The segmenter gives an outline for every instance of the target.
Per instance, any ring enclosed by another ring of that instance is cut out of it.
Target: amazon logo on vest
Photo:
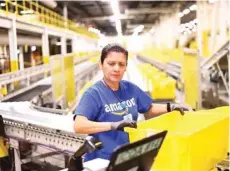
[[[135,99],[134,98],[124,101],[126,105],[126,107],[125,111],[124,111],[120,102],[111,104],[105,104],[105,112],[110,112],[117,115],[122,115],[126,113],[127,111],[128,113],[128,107],[136,106],[135,105]]]

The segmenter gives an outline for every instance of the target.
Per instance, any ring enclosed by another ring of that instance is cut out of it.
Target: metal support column
[[[201,52],[197,51],[197,74],[198,72],[197,80],[198,90],[197,94],[198,92],[197,107],[198,109],[202,109],[202,72],[201,68],[202,56],[201,58],[200,53]]]
[[[227,52],[229,52],[228,57],[228,86],[230,89],[230,42],[229,44],[229,48],[228,46],[229,51]],[[228,29],[230,32],[230,21],[228,20],[229,21],[228,26],[229,29]],[[228,10],[228,18],[230,18],[230,11]],[[230,104],[230,92],[228,92],[229,96],[229,106]],[[229,2],[228,4],[228,8],[229,10],[230,8],[230,1],[227,2]],[[229,150],[230,148],[230,143],[229,145]]]
[[[20,46],[19,51],[19,62],[20,68],[19,66],[20,70],[24,70],[24,61],[23,50],[23,46]]]
[[[215,51],[216,49],[216,45],[217,29],[217,24],[218,26],[217,21],[217,11],[219,7],[219,1],[215,1],[217,2],[214,2],[213,7],[214,5],[214,8],[212,12],[212,18],[211,33],[211,43],[210,41],[211,45],[211,53],[212,55]]]
[[[77,37],[74,37],[72,40],[72,53],[76,53],[77,51]]]
[[[207,18],[207,14],[209,13],[208,7],[209,8],[208,2],[204,1],[197,1],[197,17],[198,21],[197,30],[198,38],[197,36],[198,44],[198,48],[202,57],[208,57],[209,55],[209,47],[208,42],[209,44],[208,38],[209,22],[209,18]]]
[[[13,72],[17,71],[18,69],[18,62],[17,45],[17,37],[16,24],[16,20],[14,17],[12,20],[12,24],[10,29],[8,31],[9,42],[10,58],[10,71]],[[10,86],[10,90],[14,90],[15,86],[17,86],[17,84],[11,84]]]
[[[10,147],[13,148],[14,154],[14,159],[15,171],[21,171],[21,162],[19,148],[19,142],[17,140],[9,138],[11,139],[9,139],[10,145]]]
[[[65,66],[64,62],[65,63],[64,59],[66,55],[67,51],[66,41],[66,37],[64,34],[61,38],[61,56],[62,60],[61,58],[62,63],[61,64],[62,70],[65,74]],[[62,92],[63,90],[63,97],[61,101],[62,102],[62,106],[65,108],[67,104],[66,103],[66,92],[65,87],[66,89],[65,78],[63,84],[62,90],[63,88]]]
[[[63,10],[63,14],[65,21],[64,25],[65,23],[65,28],[67,28],[68,24],[67,20],[68,22],[68,14],[67,3],[66,5],[67,1],[66,3],[65,1]]]
[[[20,154],[18,149],[14,149],[14,153],[15,163],[15,171],[21,171],[21,165]]]
[[[12,20],[12,25],[8,32],[9,42],[10,58],[11,68],[11,72],[19,70],[18,69],[18,63],[17,48],[17,37],[16,24],[16,20],[14,17]]]
[[[66,36],[62,36],[61,39],[61,55],[66,55],[67,50],[66,41]]]
[[[229,52],[227,57],[228,59],[227,58],[228,64],[228,87],[230,88],[230,42],[229,45],[228,50],[229,48],[228,52]],[[228,1],[228,18],[230,18],[230,10],[229,12],[230,6],[230,1]],[[230,91],[229,89],[228,95],[229,93],[228,105],[230,105]],[[230,33],[230,21],[228,20],[229,21],[228,24],[228,29]],[[227,144],[229,144],[228,148],[230,151],[230,143]]]
[[[220,23],[219,21],[220,27],[220,34],[221,42],[226,42],[227,38],[227,23],[229,18],[227,19],[228,9],[227,10],[228,1],[219,1],[220,5],[220,12],[219,19]]]
[[[189,105],[194,109],[200,109],[201,107],[201,77],[200,62],[200,58],[199,54],[201,54],[195,50],[193,50],[185,48],[184,51],[182,70],[182,74],[183,78],[180,80],[183,80],[184,86],[184,99],[185,103]]]
[[[197,15],[196,13],[197,17],[197,22],[198,20],[197,25],[197,29],[196,38],[198,46],[198,51],[200,54],[201,56],[202,52],[202,37],[201,39],[202,35],[201,37],[202,33],[201,35],[202,31],[202,21],[201,23],[202,17],[202,5],[201,3],[203,2],[199,1],[198,1],[196,2],[197,6]]]
[[[49,58],[50,54],[49,49],[49,45],[48,32],[47,28],[44,28],[44,31],[42,35],[42,48],[43,62],[45,64],[49,63]]]

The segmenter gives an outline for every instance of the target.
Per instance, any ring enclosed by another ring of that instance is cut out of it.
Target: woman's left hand
[[[170,110],[173,111],[175,110],[180,112],[182,116],[183,114],[184,116],[184,111],[193,111],[193,109],[187,105],[174,103],[171,103],[170,106]]]

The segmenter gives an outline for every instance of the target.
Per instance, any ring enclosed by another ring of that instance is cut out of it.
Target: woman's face
[[[125,54],[120,52],[109,52],[107,56],[104,60],[103,64],[101,64],[101,68],[104,74],[105,79],[111,82],[118,83],[122,78],[127,67],[127,63]]]

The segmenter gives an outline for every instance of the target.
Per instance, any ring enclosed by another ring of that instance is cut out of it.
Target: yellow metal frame
[[[57,56],[53,57],[50,64],[51,64],[52,83],[53,95],[53,100],[56,101],[60,99],[61,97],[65,96],[65,81],[64,64],[64,60],[63,56],[59,55],[61,56]]]
[[[202,47],[202,56],[205,57],[209,57],[210,56],[209,43],[209,39],[208,41],[210,32],[207,30],[203,30],[202,33],[202,42],[203,40]]]
[[[75,93],[75,84],[74,67],[74,57],[73,55],[69,55],[64,57],[64,69],[65,75],[64,73],[65,77],[65,88],[66,102],[68,107],[72,105],[71,104],[75,102],[76,98]]]
[[[64,16],[60,15],[57,13],[50,10],[49,9],[39,5],[37,1],[35,2],[34,2],[30,0],[22,0],[22,5],[17,3],[19,2],[17,1],[5,0],[5,5],[6,3],[5,9],[0,9],[0,11],[8,16],[16,16],[16,17],[26,21],[37,23],[41,23],[44,25],[46,25],[60,29],[68,29],[77,33],[83,36],[85,36],[94,39],[98,39],[98,35],[92,32],[88,31],[88,29],[82,26],[81,26],[74,22],[68,19],[65,19]],[[31,10],[36,18],[32,18],[29,20],[30,19],[24,17],[24,15],[20,15],[20,11],[24,10],[23,11],[27,10]],[[12,11],[9,10],[9,7],[14,10]]]
[[[2,158],[8,156],[8,149],[5,143],[5,139],[2,137],[0,137],[0,158]]]
[[[186,104],[190,105],[193,109],[199,109],[200,107],[199,90],[200,92],[199,68],[199,61],[198,54],[194,51],[190,53],[189,52],[185,50],[184,53],[182,69],[182,77],[184,84],[184,88],[185,100]]]

